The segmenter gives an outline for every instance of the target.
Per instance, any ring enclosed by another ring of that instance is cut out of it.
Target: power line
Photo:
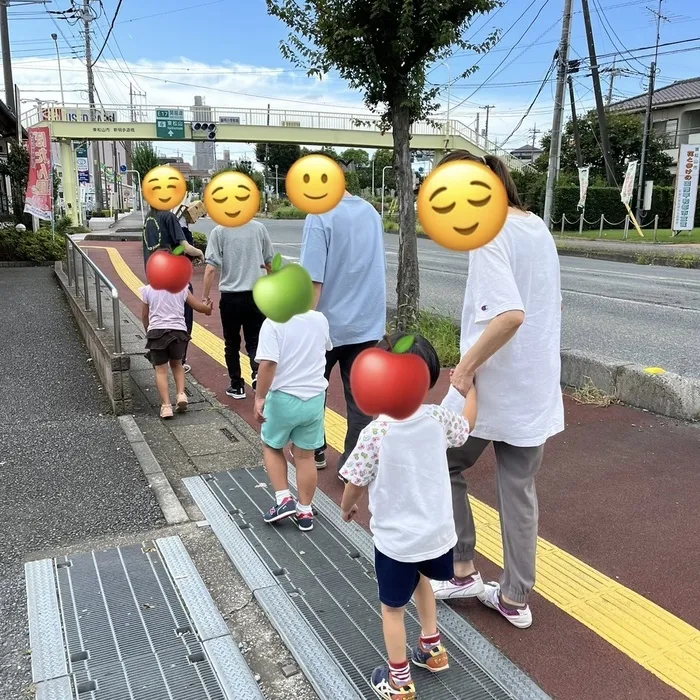
[[[607,24],[619,43],[627,54],[628,53],[646,72],[646,67],[635,57],[632,54],[626,47],[612,26],[600,5],[598,0],[593,0],[596,11],[601,21],[601,24],[609,39],[614,48],[618,48],[615,43],[610,34],[606,25]],[[621,58],[628,64],[631,70],[635,70],[627,59],[620,53]]]
[[[106,46],[112,31],[121,6],[123,0],[119,0],[116,8],[115,13],[110,24],[108,32],[104,43],[97,56],[93,61],[93,65],[96,64],[103,52]]]
[[[120,24],[124,24],[160,16],[169,15],[178,12],[186,11],[192,9],[199,9],[202,7],[229,1],[227,0],[210,0],[209,2],[205,2],[194,5],[190,5],[179,8],[176,8],[166,11],[124,20],[118,23]]]

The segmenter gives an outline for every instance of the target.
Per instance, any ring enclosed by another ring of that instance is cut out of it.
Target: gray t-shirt
[[[206,263],[220,269],[219,288],[221,292],[234,292],[251,291],[257,279],[266,274],[261,265],[271,263],[274,253],[267,229],[262,223],[254,220],[239,227],[230,227],[216,226],[209,235],[205,256]]]

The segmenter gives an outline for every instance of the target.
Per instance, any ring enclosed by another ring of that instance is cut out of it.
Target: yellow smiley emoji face
[[[332,159],[321,154],[312,154],[303,157],[295,162],[289,170],[286,177],[286,194],[293,205],[299,209],[311,214],[319,214],[327,212],[334,208],[341,200],[345,191],[345,178],[341,167]]]
[[[185,180],[181,172],[172,166],[158,166],[147,173],[142,182],[142,194],[147,203],[154,209],[163,211],[172,209],[182,202],[186,194],[186,185]]]
[[[489,167],[473,161],[462,160],[449,162],[436,168],[422,184],[417,199],[418,219],[426,234],[438,244],[449,249],[462,251],[475,249],[488,243],[500,232],[508,213],[508,198],[505,188],[497,175]]]
[[[241,172],[227,171],[216,175],[207,185],[204,194],[204,203],[208,214],[217,224],[228,227],[242,226],[252,220],[259,210],[260,202],[259,190],[251,178]]]

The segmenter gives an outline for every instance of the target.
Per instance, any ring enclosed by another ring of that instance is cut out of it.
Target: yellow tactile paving
[[[552,543],[538,538],[537,570],[538,580],[535,591],[590,629],[664,682],[689,698],[700,700],[700,631],[639,594],[611,579]],[[474,517],[479,533],[477,550],[501,567],[503,562],[498,511],[478,500],[471,498]],[[225,365],[223,340],[195,322],[191,341],[220,364]],[[338,451],[343,452],[346,424],[345,418],[326,408],[327,443]],[[143,284],[128,266],[115,248],[106,248],[114,268],[125,284],[138,296],[138,288]],[[242,367],[245,380],[250,382],[250,367],[247,356],[242,355]]]

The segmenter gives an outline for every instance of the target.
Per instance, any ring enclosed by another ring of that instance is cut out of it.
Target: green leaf
[[[282,257],[280,253],[276,253],[272,260],[271,266],[272,272],[276,272],[280,270],[282,266]]]
[[[182,255],[184,252],[184,247],[180,245],[175,248],[171,251],[173,255]]]
[[[414,335],[406,335],[401,338],[394,344],[393,349],[393,353],[398,354],[402,354],[406,352],[411,348],[413,344],[415,339]]]

